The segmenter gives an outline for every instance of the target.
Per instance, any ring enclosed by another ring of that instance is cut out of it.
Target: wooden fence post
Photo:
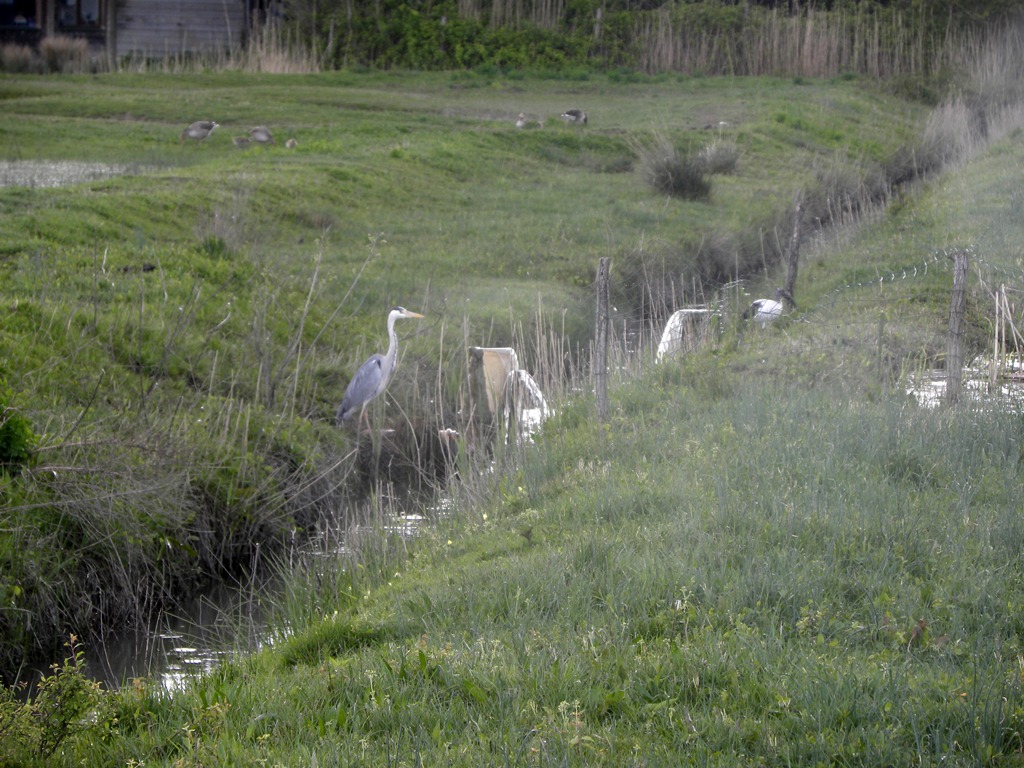
[[[953,280],[947,342],[946,369],[946,400],[948,404],[954,404],[959,401],[962,388],[962,370],[963,360],[962,343],[963,325],[966,303],[966,286],[968,274],[968,252],[963,249],[958,249],[948,256],[954,261]]]
[[[594,358],[594,368],[595,388],[598,416],[602,422],[607,418],[608,406],[607,378],[608,372],[608,347],[609,343],[610,303],[609,277],[611,261],[609,257],[601,257],[599,261],[596,281],[597,289]]]

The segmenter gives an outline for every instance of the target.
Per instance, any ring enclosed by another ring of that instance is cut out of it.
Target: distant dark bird
[[[248,136],[237,136],[232,139],[235,146],[241,148],[246,148],[250,145],[251,141]]]
[[[795,308],[796,304],[791,294],[783,288],[777,288],[774,299],[756,299],[742,315],[743,319],[753,319],[753,321],[761,324],[762,329],[766,328],[767,323],[775,320],[782,314],[784,307],[783,300],[787,301]]]
[[[219,125],[213,121],[198,121],[192,123],[180,132],[180,141],[183,143],[187,138],[198,142],[205,140]]]
[[[561,116],[567,123],[587,124],[588,118],[587,113],[583,110],[574,108],[565,111]]]
[[[271,132],[266,126],[258,126],[253,128],[249,131],[249,135],[252,142],[266,145],[276,143]]]
[[[395,307],[389,312],[387,320],[387,330],[389,338],[389,344],[385,355],[375,353],[360,366],[347,388],[341,404],[337,411],[336,420],[339,425],[346,421],[358,408],[360,413],[358,422],[362,422],[366,412],[366,408],[369,403],[384,392],[388,384],[395,365],[397,354],[397,336],[394,329],[394,325],[397,319],[408,318],[420,318],[424,316],[401,307]],[[366,427],[369,431],[369,421],[367,417]]]
[[[924,643],[927,626],[927,622],[923,618],[918,620],[917,625],[913,627],[908,639],[907,648],[909,650],[913,647],[922,645]]]

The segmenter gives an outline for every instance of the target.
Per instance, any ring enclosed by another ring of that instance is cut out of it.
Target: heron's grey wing
[[[341,421],[346,419],[374,397],[383,377],[382,365],[384,358],[379,354],[375,354],[359,367],[349,384],[337,413],[337,420]]]

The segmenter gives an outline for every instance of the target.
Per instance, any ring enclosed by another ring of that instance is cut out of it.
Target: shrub
[[[709,198],[711,189],[710,183],[705,177],[705,169],[702,161],[681,154],[668,138],[657,134],[649,144],[636,143],[634,147],[638,157],[638,164],[645,183],[659,193],[688,200],[699,200]]]
[[[11,398],[10,392],[0,388],[0,469],[20,468],[30,462],[36,442],[36,437],[28,420],[16,410],[9,405]]]
[[[86,677],[84,666],[84,654],[74,634],[66,645],[70,653],[63,663],[51,665],[51,674],[40,679],[35,697],[27,702],[19,701],[14,689],[0,689],[0,765],[21,765],[28,754],[45,760],[54,755],[64,742],[97,727],[102,719],[87,717],[101,701],[102,689],[99,683]]]

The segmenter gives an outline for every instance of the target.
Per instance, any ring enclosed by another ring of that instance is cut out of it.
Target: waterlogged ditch
[[[116,689],[135,679],[148,678],[167,691],[179,690],[196,676],[210,672],[226,659],[260,650],[289,635],[289,628],[281,623],[273,605],[281,599],[284,586],[279,578],[257,571],[256,575],[233,583],[217,582],[176,610],[163,613],[149,626],[108,634],[99,644],[86,648],[87,673],[110,689]],[[360,526],[347,524],[342,515],[336,525],[328,526],[306,539],[294,543],[287,561],[294,570],[305,564],[310,573],[325,573],[328,568],[343,568],[349,549],[349,536],[361,534]],[[409,501],[391,500],[392,513],[380,528],[383,534],[412,538],[438,517],[451,513],[449,500],[442,498],[429,507],[417,506]]]
[[[255,652],[288,635],[289,627],[280,623],[280,615],[273,610],[276,601],[280,600],[284,586],[278,578],[257,575],[235,583],[219,582],[174,612],[164,612],[148,627],[108,634],[99,645],[86,649],[87,674],[115,689],[137,678],[149,678],[167,691],[181,690],[193,677],[210,672],[228,657]],[[365,528],[341,512],[330,525],[292,545],[287,561],[292,571],[304,566],[304,570],[326,576],[327,569],[341,568],[352,553],[350,536],[359,537]],[[452,497],[443,492],[426,501],[422,495],[410,493],[389,496],[385,505],[386,512],[381,522],[364,526],[383,535],[412,539],[426,527],[453,514]],[[552,411],[537,383],[524,371],[516,370],[511,374],[522,391],[515,414],[506,412],[505,417],[521,445],[528,445]]]

